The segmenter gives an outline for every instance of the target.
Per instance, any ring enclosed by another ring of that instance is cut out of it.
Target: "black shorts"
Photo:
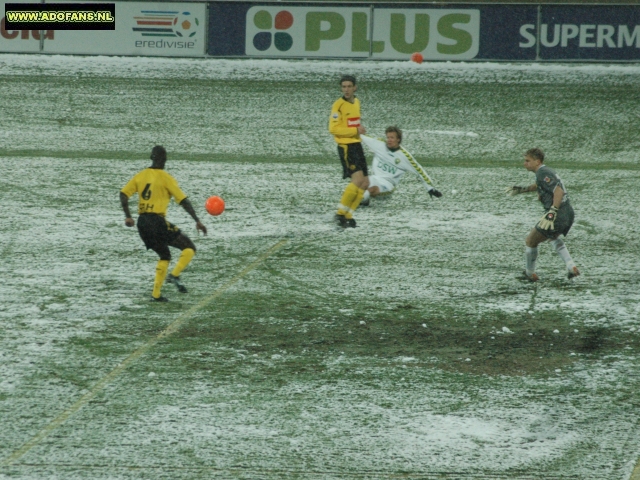
[[[137,226],[139,234],[147,249],[151,249],[157,252],[164,251],[168,251],[168,245],[172,242],[179,236],[181,232],[179,228],[166,220],[163,216],[156,214],[148,214],[142,214],[138,217]]]
[[[542,230],[536,225],[536,230],[544,236],[548,238],[555,238],[561,234],[566,236],[571,228],[574,221],[575,214],[571,205],[567,203],[568,204],[561,205],[554,222],[554,229],[550,230]]]
[[[368,176],[368,170],[366,160],[362,146],[360,142],[356,143],[338,145],[338,152],[343,168],[343,178],[350,178],[352,174],[358,171],[363,171],[364,176]]]

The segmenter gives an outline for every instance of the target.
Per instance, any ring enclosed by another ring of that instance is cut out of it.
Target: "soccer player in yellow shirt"
[[[151,301],[166,302],[168,298],[161,296],[161,288],[166,278],[168,282],[174,284],[180,293],[186,293],[187,289],[180,280],[180,274],[187,266],[195,254],[196,248],[193,242],[176,226],[166,220],[166,213],[171,197],[189,213],[196,223],[196,228],[206,235],[208,230],[200,221],[192,205],[186,195],[180,188],[174,177],[164,170],[167,157],[166,149],[161,146],[154,146],[151,155],[152,165],[136,174],[120,191],[120,200],[125,216],[125,225],[132,228],[136,223],[131,216],[128,200],[135,192],[139,195],[137,229],[146,247],[153,250],[161,257],[157,264]],[[182,252],[172,272],[167,276],[171,254],[168,246],[180,249]]]
[[[360,103],[355,94],[357,89],[355,76],[345,75],[339,80],[343,96],[333,104],[329,121],[329,132],[333,135],[338,147],[338,153],[343,169],[343,178],[350,178],[351,181],[344,190],[336,215],[336,220],[342,228],[355,227],[356,223],[353,218],[353,214],[360,204],[365,192],[369,185],[367,165],[359,134],[366,134],[366,128],[361,125],[360,110]]]

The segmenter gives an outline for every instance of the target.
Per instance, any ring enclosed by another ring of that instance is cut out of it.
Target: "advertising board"
[[[611,5],[433,4],[370,4],[328,3],[316,4],[287,2],[275,3],[224,2],[200,3],[119,2],[115,2],[115,30],[7,30],[4,19],[5,4],[1,5],[0,52],[165,56],[202,56],[268,58],[334,58],[404,60],[419,51],[425,60],[446,61],[640,61],[640,7],[632,5]],[[12,3],[33,3],[33,0],[16,0]]]
[[[420,52],[425,60],[451,60],[498,59],[522,60],[535,58],[535,51],[520,48],[520,25],[537,20],[536,6],[508,5],[449,5],[442,7],[431,5],[427,8],[396,4],[367,6],[342,4],[338,5],[251,4],[215,2],[210,4],[207,54],[217,56],[236,56],[294,58],[322,57],[326,58],[405,59],[413,53]]]
[[[22,30],[7,30],[5,27],[6,18],[5,17],[5,2],[0,3],[0,52],[13,53],[35,53],[40,51],[40,31],[28,29]],[[52,30],[47,30],[42,33],[48,39],[54,39],[56,33]],[[11,3],[33,3],[33,0],[11,0]]]
[[[116,2],[115,31],[83,31],[61,30],[55,32],[55,41],[44,41],[44,53],[131,55],[158,56],[203,56],[205,52],[206,24],[206,4],[198,3],[158,3],[136,2]]]
[[[254,6],[246,12],[245,54],[251,56],[319,57],[369,57],[369,41],[366,37],[370,10],[368,7],[350,8],[333,7],[329,8],[315,7],[305,7]]]
[[[541,20],[539,29],[530,24],[522,30],[523,42],[530,49],[539,40],[540,60],[606,60],[613,61],[640,60],[640,6],[549,6],[541,6]],[[539,30],[539,39],[535,34]]]
[[[136,2],[115,2],[115,30],[45,30],[42,53],[69,54],[137,55],[150,56],[204,56],[206,43],[206,3],[158,3]],[[40,33],[36,30],[6,31],[3,20],[0,36],[0,52],[40,52]]]
[[[480,39],[480,10],[476,8],[442,9],[392,9],[374,9],[372,59],[405,59],[415,52],[420,52],[425,60],[470,60],[478,56]]]

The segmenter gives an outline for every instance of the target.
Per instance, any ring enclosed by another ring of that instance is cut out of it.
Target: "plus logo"
[[[278,50],[284,52],[288,51],[293,46],[293,39],[291,35],[284,31],[289,29],[294,23],[293,15],[289,11],[283,10],[273,15],[269,12],[265,10],[260,10],[254,15],[253,22],[256,28],[263,31],[257,32],[253,38],[253,45],[256,50],[261,51],[266,51],[273,45]]]

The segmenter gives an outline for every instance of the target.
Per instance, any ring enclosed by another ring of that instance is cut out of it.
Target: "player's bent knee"
[[[535,248],[542,243],[547,241],[550,239],[540,233],[534,228],[526,238],[525,243],[527,247]]]
[[[170,245],[181,250],[190,249],[195,252],[196,250],[195,244],[193,242],[190,238],[183,234],[179,234],[181,235],[172,243]]]
[[[563,247],[565,245],[564,241],[560,238],[558,237],[553,238],[555,239],[550,240],[550,242],[554,248],[558,249]]]
[[[525,241],[525,245],[528,247],[534,248],[538,246],[540,242],[533,239],[529,237],[527,237],[527,238]]]
[[[537,236],[538,235],[535,235],[533,231],[528,234],[525,240],[525,245],[528,247],[533,248],[537,247],[540,242],[538,241]]]

